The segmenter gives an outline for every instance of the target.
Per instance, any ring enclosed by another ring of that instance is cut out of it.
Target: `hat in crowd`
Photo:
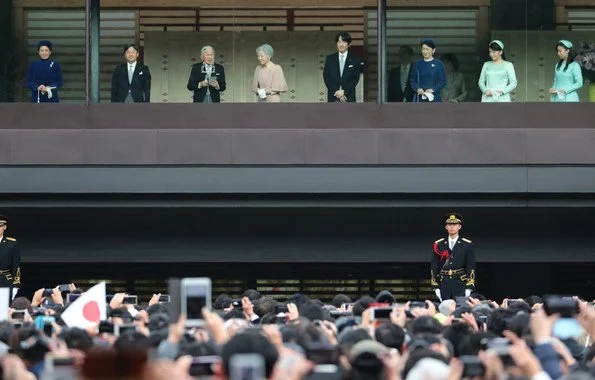
[[[457,213],[450,213],[446,215],[445,224],[462,224],[462,215]]]
[[[376,297],[376,302],[381,303],[393,304],[395,302],[395,298],[390,291],[386,290],[382,290]]]
[[[564,39],[559,41],[559,44],[563,45],[565,48],[569,49],[573,48],[573,43],[568,40],[567,40]]]
[[[433,39],[429,38],[425,38],[421,40],[421,45],[425,45],[424,44],[432,48],[433,50],[436,47],[435,42]]]
[[[38,42],[37,47],[38,50],[42,47],[44,46],[48,48],[50,50],[52,50],[53,45],[51,41],[45,40],[43,40]]]
[[[492,41],[491,41],[489,45],[495,44],[499,46],[501,50],[504,50],[504,43],[500,40],[494,40]]]
[[[351,349],[349,353],[349,358],[352,363],[360,358],[364,357],[375,358],[388,352],[388,348],[382,344],[376,341],[370,339],[366,339],[359,342],[354,345]]]
[[[7,220],[6,216],[2,215],[0,215],[0,226],[6,225],[7,224]]]

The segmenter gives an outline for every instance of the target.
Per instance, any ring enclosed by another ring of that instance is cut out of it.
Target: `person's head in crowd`
[[[509,327],[509,330],[519,337],[523,337],[531,335],[530,326],[530,315],[527,313],[518,313],[512,317]]]
[[[374,337],[376,341],[380,343],[389,348],[395,348],[401,353],[403,349],[403,345],[405,341],[405,333],[403,329],[399,326],[391,323],[381,324],[374,332]]]
[[[441,56],[441,59],[443,62],[447,73],[458,72],[460,67],[460,64],[458,59],[456,55],[452,53],[446,53]]]
[[[366,309],[368,309],[370,304],[375,302],[375,299],[369,296],[363,296],[354,303],[352,310],[354,316],[359,316],[361,317],[363,313]]]
[[[273,311],[260,316],[260,321],[258,322],[262,325],[273,324],[277,324],[278,322],[277,317],[277,313],[276,313]]]
[[[473,291],[470,295],[470,297],[474,298],[480,301],[485,301],[487,300],[485,296],[480,293]]]
[[[434,40],[429,38],[425,38],[421,40],[420,44],[422,56],[423,56],[424,60],[431,60],[433,57],[436,51],[436,45]]]
[[[115,325],[121,325],[129,323],[133,322],[132,321],[132,317],[130,313],[127,309],[123,308],[117,308],[119,309],[114,309],[110,310],[109,315],[109,320]]]
[[[242,293],[241,298],[246,297],[247,297],[251,300],[249,301],[254,301],[260,298],[261,298],[261,293],[254,289],[248,289]]]
[[[271,60],[273,56],[274,52],[274,50],[272,46],[268,44],[264,44],[259,46],[256,50],[257,58],[261,66],[266,66]]]
[[[127,332],[122,334],[118,337],[114,343],[114,349],[118,352],[147,352],[152,348],[149,338],[145,335],[139,332]]]
[[[448,316],[452,314],[455,311],[456,307],[456,303],[453,299],[448,299],[441,302],[438,308],[439,312],[444,315]]]
[[[543,301],[542,298],[536,295],[531,295],[523,299],[532,309],[536,304],[540,304],[544,302]]]
[[[233,299],[228,295],[226,294],[220,294],[215,300],[215,301],[212,306],[214,310],[223,310],[227,308],[231,305]]]
[[[479,354],[479,352],[486,349],[487,342],[491,339],[498,337],[490,332],[480,332],[478,333],[469,335],[464,338],[456,349],[460,356],[466,355],[470,355],[474,356]]]
[[[251,323],[244,318],[232,318],[225,321],[224,326],[224,327],[226,331],[229,336],[233,336],[244,331],[247,328],[251,326]]]
[[[296,293],[289,298],[288,297],[287,304],[291,303],[295,304],[298,308],[303,304],[309,301],[310,299],[309,297],[303,294],[299,293]]]
[[[279,302],[270,297],[263,296],[253,301],[253,310],[255,314],[261,317],[271,312],[274,312],[276,306]]]
[[[454,349],[452,343],[443,337],[439,335],[428,333],[424,334],[420,334],[416,335],[407,343],[406,348],[410,353],[418,350],[427,348],[432,350],[438,353],[448,360],[452,357],[454,353]]]
[[[395,304],[395,299],[391,292],[387,290],[382,290],[376,297],[376,302],[380,303],[384,303],[392,305],[394,302]]]
[[[7,321],[1,321],[0,324],[0,342],[1,342],[8,345],[10,344],[10,339],[13,334],[15,330],[15,328],[11,322]]]
[[[49,343],[49,339],[46,337],[33,326],[23,326],[13,334],[10,340],[10,344],[12,352],[19,356],[24,362],[26,366],[29,370],[38,363],[43,361],[46,353],[50,351]]]
[[[150,315],[149,320],[147,326],[150,332],[157,331],[168,328],[170,320],[169,315],[165,313],[154,313]]]
[[[336,294],[331,301],[331,305],[332,305],[337,308],[340,308],[343,304],[347,304],[352,303],[351,299],[348,295],[344,294]]]
[[[448,360],[444,356],[437,352],[428,348],[422,347],[410,352],[406,362],[403,369],[401,378],[406,380],[410,371],[415,367],[417,363],[424,359],[429,358],[435,359],[445,364],[448,364]]]
[[[498,40],[494,40],[488,45],[489,51],[489,55],[493,62],[499,62],[506,59],[504,51],[504,44],[502,41]]]
[[[357,343],[364,340],[371,340],[372,338],[368,332],[364,329],[356,327],[350,327],[345,329],[338,335],[338,343],[340,348],[342,352],[346,353],[350,351],[353,346]]]
[[[265,366],[265,375],[267,379],[272,377],[275,365],[279,357],[279,353],[275,347],[266,337],[261,334],[246,334],[240,333],[232,337],[228,342],[223,345],[221,354],[222,364],[222,370],[220,374],[223,379],[227,379],[230,373],[230,361],[232,356],[238,354],[258,354],[263,357]]]
[[[410,64],[412,60],[414,54],[414,50],[408,45],[401,45],[398,51],[399,63],[399,64],[404,65]]]
[[[137,47],[133,44],[129,44],[124,46],[124,56],[126,60],[129,64],[132,64],[136,62],[139,56],[139,51]]]
[[[61,331],[59,338],[63,340],[69,349],[74,349],[78,350],[82,352],[86,352],[90,350],[93,345],[93,340],[85,330],[77,328],[68,328]]]
[[[565,63],[563,70],[566,71],[570,63],[574,62],[577,56],[577,53],[574,47],[572,42],[568,40],[560,40],[556,46],[556,51],[559,58],[560,59],[556,67],[559,70],[561,66]]]
[[[168,315],[169,311],[169,306],[168,304],[160,303],[156,303],[146,308],[146,311],[149,317],[149,319],[152,315],[157,314],[164,314]]]
[[[510,329],[510,325],[513,318],[516,314],[515,311],[503,308],[501,308],[493,311],[489,316],[487,322],[487,329],[491,332],[498,336],[503,336],[503,331]]]
[[[468,336],[473,335],[473,331],[469,325],[462,323],[455,323],[445,328],[443,333],[443,337],[449,341],[450,341],[453,347],[453,353],[455,357],[459,357],[460,353],[459,349],[460,349],[462,343]]]
[[[319,320],[320,321],[327,319],[329,315],[319,304],[313,301],[310,301],[303,304],[298,308],[299,311],[299,315],[311,321]]]
[[[439,321],[432,317],[427,316],[423,316],[414,320],[413,324],[411,326],[411,335],[426,334],[439,334],[443,331],[444,327]]]
[[[230,310],[224,315],[223,319],[226,321],[233,319],[245,319],[244,311],[240,308],[235,308],[234,306],[234,308]]]
[[[461,318],[463,313],[470,313],[472,312],[472,308],[467,305],[462,306],[458,307],[450,314],[453,316],[458,319],[460,319]]]
[[[530,313],[531,312],[531,308],[528,303],[521,299],[516,299],[518,300],[509,300],[509,302],[508,309],[513,311],[516,313],[522,312],[526,313]]]
[[[349,352],[349,360],[351,367],[350,379],[359,380],[357,379],[376,380],[380,380],[384,379],[384,364],[381,358],[388,353],[388,348],[378,342],[371,340],[364,340],[353,345]]]
[[[417,362],[409,372],[405,380],[444,380],[448,379],[450,372],[449,366],[442,361],[434,358],[423,358]]]
[[[13,300],[10,307],[15,310],[22,310],[27,309],[30,315],[33,313],[33,309],[31,303],[31,301],[25,297],[17,297],[13,299]]]
[[[326,343],[326,340],[322,332],[315,324],[304,318],[301,318],[294,323],[286,325],[281,329],[282,338],[284,343],[290,343],[295,344],[301,347],[305,350],[312,345]]]
[[[178,357],[186,355],[189,355],[193,357],[208,356],[214,356],[219,354],[218,350],[215,347],[212,343],[208,342],[190,342],[179,346],[180,348],[179,352]]]
[[[342,316],[335,321],[335,324],[337,328],[337,333],[339,334],[345,329],[351,327],[355,327],[361,324],[362,319],[361,317],[349,316]]]

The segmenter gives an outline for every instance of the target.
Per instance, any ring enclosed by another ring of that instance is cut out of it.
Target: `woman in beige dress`
[[[281,66],[274,64],[271,60],[273,53],[273,48],[267,44],[263,44],[256,49],[257,58],[260,64],[256,67],[253,79],[252,90],[257,94],[259,102],[266,102],[277,103],[281,102],[281,93],[288,91],[288,89]]]

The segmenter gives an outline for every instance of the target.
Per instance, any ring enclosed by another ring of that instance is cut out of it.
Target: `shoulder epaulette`
[[[435,243],[438,243],[444,240],[444,238],[443,238],[436,240]]]
[[[462,238],[462,240],[468,243],[472,243],[472,241],[468,239],[464,238]]]
[[[15,241],[17,240],[11,237],[6,237],[7,240],[11,241]]]

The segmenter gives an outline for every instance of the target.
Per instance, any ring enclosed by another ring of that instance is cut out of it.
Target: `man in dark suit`
[[[21,279],[20,268],[20,250],[15,238],[5,236],[5,231],[7,227],[7,218],[0,214],[0,287],[6,287],[11,288],[20,286]]]
[[[134,45],[131,44],[124,47],[124,55],[126,62],[116,66],[112,76],[111,103],[150,103],[151,75],[148,66],[137,61],[139,55],[138,50]]]
[[[459,232],[462,225],[462,217],[460,214],[452,213],[446,216],[445,227],[448,233],[448,237],[440,239],[434,242],[431,260],[431,285],[435,292],[438,299],[443,300],[451,299],[457,297],[468,297],[475,286],[475,256],[472,242],[468,239],[459,237]]]
[[[400,64],[389,71],[388,78],[388,83],[387,98],[388,102],[412,102],[414,97],[415,93],[411,86],[411,81],[413,49],[410,46],[404,45],[399,48],[399,58]]]
[[[335,38],[338,52],[327,56],[324,64],[323,77],[327,90],[327,98],[328,102],[356,102],[356,96],[355,89],[359,81],[361,70],[360,60],[348,51],[352,38],[348,32],[339,32]]]
[[[201,50],[201,62],[193,65],[187,85],[188,90],[193,91],[193,102],[198,103],[220,103],[220,93],[225,91],[226,87],[224,68],[223,66],[214,62],[215,58],[215,50],[210,46],[204,46]]]

